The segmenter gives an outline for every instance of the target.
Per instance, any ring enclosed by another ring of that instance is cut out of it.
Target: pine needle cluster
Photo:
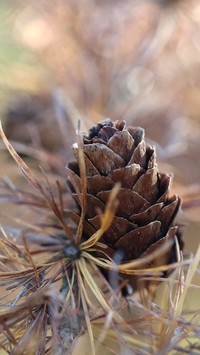
[[[184,306],[188,290],[193,287],[199,293],[199,287],[191,282],[198,269],[200,254],[200,247],[195,256],[183,257],[179,240],[175,235],[173,239],[176,257],[171,263],[162,262],[156,265],[152,264],[153,260],[162,259],[171,246],[170,240],[140,258],[125,260],[115,253],[111,255],[107,252],[107,244],[102,240],[114,221],[120,201],[119,200],[120,184],[116,183],[110,191],[104,210],[96,209],[101,225],[86,238],[85,227],[88,208],[87,191],[87,164],[84,153],[83,137],[78,129],[77,142],[77,158],[79,165],[80,186],[76,188],[79,195],[79,206],[75,206],[71,198],[71,193],[67,191],[64,175],[59,182],[56,174],[51,177],[52,184],[42,169],[43,182],[38,179],[9,142],[1,127],[1,136],[8,150],[30,185],[30,190],[17,188],[4,178],[1,185],[1,200],[5,203],[24,206],[35,213],[33,221],[9,216],[16,226],[2,225],[0,244],[0,285],[1,289],[0,336],[0,345],[5,354],[67,354],[86,353],[97,354],[103,351],[108,354],[166,354],[185,353],[196,354],[200,346],[199,339],[199,309],[189,314]],[[128,291],[129,281],[132,276],[137,276],[145,287]],[[69,220],[69,211],[74,211],[79,217],[77,224]],[[171,274],[167,279],[166,274]]]

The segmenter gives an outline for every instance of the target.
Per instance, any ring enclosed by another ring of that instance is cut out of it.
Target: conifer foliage
[[[169,197],[171,180],[169,175],[160,173],[157,168],[155,150],[144,142],[144,129],[136,127],[126,128],[125,122],[116,122],[106,119],[91,128],[87,134],[82,134],[78,130],[77,143],[72,146],[76,160],[68,164],[68,184],[72,193],[64,192],[60,183],[55,180],[57,194],[50,184],[46,175],[43,184],[37,178],[8,141],[1,127],[0,132],[5,145],[29,183],[36,189],[37,193],[15,189],[9,184],[1,185],[1,200],[37,209],[44,217],[44,223],[33,223],[16,218],[19,229],[2,226],[0,245],[1,257],[0,264],[1,310],[0,317],[0,346],[9,354],[42,354],[49,353],[62,354],[71,353],[76,338],[87,329],[90,341],[91,355],[96,353],[94,332],[98,330],[95,321],[99,320],[101,332],[98,338],[98,347],[111,330],[111,338],[121,332],[123,340],[130,338],[126,343],[127,348],[134,350],[138,345],[137,335],[140,331],[134,317],[127,320],[122,311],[125,306],[122,292],[127,284],[132,284],[134,291],[148,289],[152,281],[167,275],[171,269],[180,265],[183,243],[181,234],[175,220],[180,204],[180,199],[176,196]],[[76,203],[74,207],[68,202],[71,193]]]

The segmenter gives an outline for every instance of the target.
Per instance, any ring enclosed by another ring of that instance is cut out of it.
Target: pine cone
[[[126,128],[126,123],[117,121],[114,123],[108,119],[97,124],[90,129],[87,135],[83,135],[83,149],[86,167],[87,185],[86,214],[84,228],[84,238],[87,238],[100,228],[100,219],[97,213],[99,207],[103,212],[111,190],[116,182],[120,182],[121,186],[118,196],[119,203],[113,223],[104,235],[100,241],[106,245],[105,250],[109,256],[113,256],[118,250],[123,250],[124,261],[129,261],[150,254],[168,240],[174,240],[177,234],[181,250],[183,243],[178,228],[173,222],[178,212],[181,200],[176,196],[169,197],[171,178],[168,174],[159,173],[157,169],[155,148],[148,146],[144,140],[144,130],[139,127],[132,127]],[[68,170],[74,197],[80,207],[80,201],[77,193],[77,187],[81,192],[77,147],[73,146],[76,161],[69,163]],[[176,261],[175,241],[161,257],[155,259],[151,265],[164,265]],[[77,224],[79,220],[78,214],[71,212],[70,216]]]

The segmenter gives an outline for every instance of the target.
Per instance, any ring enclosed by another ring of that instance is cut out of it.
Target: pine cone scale
[[[133,214],[138,211],[141,211],[147,209],[147,207],[151,204],[140,195],[138,193],[128,189],[120,188],[118,194],[118,198],[120,202],[115,215],[120,216],[127,218]],[[102,191],[97,194],[97,197],[105,204],[107,203],[110,193],[110,191]]]
[[[180,204],[180,199],[176,196],[174,196],[171,203],[163,208],[161,211],[159,217],[158,215],[158,220],[160,220],[163,226],[163,229],[165,229],[172,224],[173,220],[175,217],[178,211]]]
[[[122,187],[125,188],[132,189],[133,186],[138,179],[138,177],[142,174],[142,170],[140,166],[137,164],[132,164],[129,166],[125,166],[125,167],[120,169],[116,169],[113,171],[108,175],[111,180],[115,182],[119,182],[120,181]]]
[[[129,220],[135,223],[137,223],[138,226],[145,225],[157,219],[158,221],[159,219],[158,217],[162,209],[163,205],[163,203],[158,203],[152,206],[151,206],[143,212],[135,214],[129,217]]]
[[[154,221],[145,226],[137,228],[120,238],[120,240],[114,245],[118,249],[123,249],[127,258],[130,260],[131,258],[135,259],[139,257],[151,244],[157,241],[160,235],[161,222],[157,221]],[[136,249],[135,244],[137,244],[137,248]]]
[[[123,159],[111,149],[103,144],[97,143],[93,143],[95,144],[90,144],[85,147],[84,148],[84,152],[85,154],[95,167],[99,167],[96,169],[100,172],[99,173],[103,175],[107,175],[114,169],[122,167],[126,164],[125,163]]]
[[[146,199],[148,201],[151,203],[152,203],[156,202],[158,195],[157,175],[157,167],[150,169],[140,177],[133,187],[132,190],[136,192]]]
[[[89,177],[87,178],[87,182],[88,192],[91,194],[96,196],[100,191],[106,191],[111,190],[114,186],[114,181],[108,177],[101,176],[97,175],[92,176],[94,177]]]
[[[121,132],[117,132],[113,137],[112,136],[108,142],[107,146],[111,149],[124,160],[125,158],[125,164],[127,164],[131,157],[135,147],[135,143],[134,140],[130,134],[126,131],[119,131]]]
[[[143,168],[145,168],[147,163],[146,149],[146,145],[144,141],[141,141],[137,146],[135,149],[129,162],[128,165],[133,164],[138,164]]]

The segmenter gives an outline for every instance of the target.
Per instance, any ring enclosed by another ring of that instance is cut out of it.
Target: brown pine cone
[[[120,182],[121,186],[118,196],[119,204],[112,224],[100,241],[106,245],[108,254],[114,254],[119,250],[123,250],[124,257],[123,261],[129,261],[151,253],[168,240],[173,239],[177,235],[181,250],[183,246],[181,235],[177,230],[177,226],[174,226],[174,220],[179,210],[180,202],[179,197],[175,196],[169,197],[171,178],[168,174],[159,173],[157,167],[155,149],[147,145],[144,140],[144,130],[139,127],[132,127],[126,128],[126,123],[117,121],[115,123],[108,119],[97,124],[90,129],[87,135],[83,135],[83,148],[86,166],[87,184],[87,190],[86,213],[84,229],[84,238],[87,238],[100,228],[100,219],[97,212],[98,209],[105,210],[105,205],[107,201],[111,190],[116,182]],[[77,188],[81,190],[80,184],[77,147],[74,145],[74,153],[77,160],[69,164],[68,169],[71,179],[71,187],[74,192],[74,198],[80,207],[80,202],[77,193]],[[161,257],[155,259],[151,265],[164,265],[176,261],[175,241]],[[71,211],[70,216],[78,224],[79,215]]]

